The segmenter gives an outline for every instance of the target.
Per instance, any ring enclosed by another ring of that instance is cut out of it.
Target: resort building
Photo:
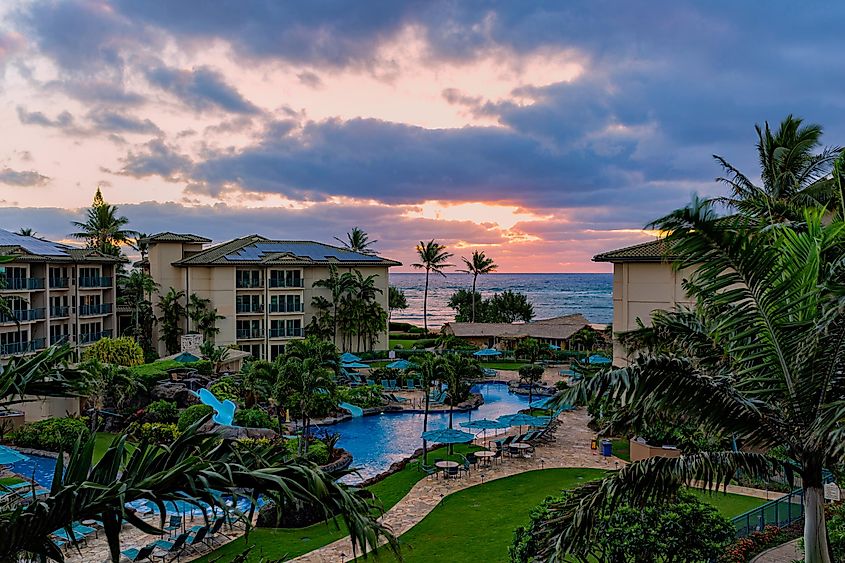
[[[530,337],[544,343],[566,349],[571,347],[570,338],[584,328],[602,332],[606,326],[590,323],[582,314],[573,314],[517,324],[505,323],[472,323],[458,322],[446,323],[441,329],[441,333],[454,335],[474,345],[482,347],[493,347],[503,350],[515,347],[519,340]]]
[[[692,302],[683,290],[682,280],[690,275],[686,270],[676,271],[672,265],[673,257],[666,242],[662,240],[657,240],[596,255],[593,260],[597,262],[609,262],[613,264],[613,333],[625,332],[637,328],[638,319],[648,326],[651,320],[651,313],[656,310],[671,310],[677,305],[691,305]],[[623,347],[619,344],[618,339],[614,337],[613,352],[613,365],[625,366],[629,359]]]
[[[389,268],[401,264],[375,255],[359,253],[314,241],[280,241],[254,235],[207,247],[210,240],[196,235],[165,232],[148,237],[149,253],[144,266],[159,285],[159,294],[165,294],[171,287],[209,300],[222,318],[216,324],[220,331],[214,341],[219,345],[234,345],[257,358],[272,359],[282,353],[288,341],[305,337],[305,329],[316,313],[311,303],[315,297],[323,297],[331,302],[332,297],[330,289],[314,287],[314,282],[328,278],[330,265],[336,266],[341,273],[359,270],[363,276],[375,275],[375,285],[381,292],[375,297],[384,310],[388,311],[388,284]],[[375,348],[387,349],[387,330],[378,335]],[[194,329],[186,318],[184,329],[188,333]],[[155,334],[161,356],[167,353]],[[156,305],[161,296],[153,296]]]
[[[79,349],[104,337],[113,335],[116,328],[116,268],[122,259],[93,250],[74,247],[0,229],[0,255],[13,258],[10,262],[0,264],[0,293],[5,297],[14,315],[0,315],[0,358],[42,350],[53,344],[67,342]]]

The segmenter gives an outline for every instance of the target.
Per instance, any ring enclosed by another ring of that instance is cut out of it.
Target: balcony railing
[[[292,305],[284,303],[271,303],[269,306],[269,313],[300,313],[304,312],[304,304]]]
[[[46,346],[46,339],[42,338],[28,341],[11,343],[3,345],[0,345],[0,356],[4,356],[29,353],[44,349]]]
[[[248,278],[236,278],[236,288],[246,289],[257,288],[262,288],[263,286],[262,280],[258,279]]]
[[[86,344],[90,343],[95,342],[103,338],[112,337],[112,330],[104,330],[99,332],[80,333],[78,339],[80,344]]]
[[[264,337],[264,329],[236,329],[236,335],[237,339],[259,339]]]
[[[44,289],[44,278],[36,278],[32,277],[28,278],[8,277],[0,278],[0,284],[2,284],[3,289],[20,291]]]
[[[78,316],[96,316],[110,314],[112,311],[112,303],[103,303],[99,304],[80,305],[78,308]]]
[[[83,288],[107,288],[112,287],[112,277],[95,276],[93,277],[79,277],[79,286]]]
[[[68,334],[63,334],[61,335],[54,335],[50,337],[50,345],[60,345],[69,342],[70,338]]]
[[[52,289],[61,289],[69,287],[69,278],[65,277],[49,277],[49,287]]]
[[[26,322],[43,319],[45,318],[45,308],[32,308],[30,309],[25,309],[15,310],[13,316],[4,314],[0,314],[0,323]]]
[[[263,304],[241,303],[236,305],[236,313],[242,314],[249,313],[264,313],[264,308]]]
[[[282,329],[276,328],[271,328],[269,333],[270,338],[278,338],[301,337],[303,334],[303,328]]]
[[[70,308],[67,306],[50,306],[50,314],[51,318],[69,317]]]
[[[269,278],[269,288],[304,288],[304,280],[300,278],[296,279],[289,280],[282,278]]]

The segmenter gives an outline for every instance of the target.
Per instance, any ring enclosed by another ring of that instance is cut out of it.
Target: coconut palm
[[[130,221],[124,216],[118,216],[118,208],[103,201],[99,187],[93,205],[86,211],[86,219],[81,222],[75,221],[71,223],[80,230],[69,235],[85,241],[88,247],[110,255],[119,256],[121,252],[120,245],[131,245],[137,234],[134,230],[124,228]]]
[[[297,401],[296,407],[302,420],[302,438],[300,442],[303,455],[307,454],[308,440],[311,415],[314,411],[314,404],[321,395],[331,394],[335,386],[335,372],[323,365],[319,358],[313,357],[302,359],[295,357],[287,357],[281,366],[279,377],[283,379]]]
[[[292,340],[286,345],[284,358],[296,358],[303,360],[310,358],[314,358],[318,360],[320,365],[336,372],[340,364],[340,356],[337,348],[331,341],[310,335],[304,339]]]
[[[403,310],[408,308],[407,298],[404,292],[401,288],[394,286],[389,286],[388,305],[389,308],[388,313],[388,321],[390,321],[393,310]]]
[[[493,273],[498,267],[493,260],[485,255],[484,251],[474,250],[470,260],[465,257],[461,258],[467,269],[458,271],[473,275],[472,292],[473,298],[471,312],[472,310],[471,322],[476,323],[476,285],[478,276]]]
[[[349,289],[352,283],[352,277],[348,272],[341,274],[335,265],[331,264],[329,267],[329,277],[322,280],[318,280],[313,283],[313,287],[318,287],[327,289],[331,292],[332,320],[333,343],[337,344],[338,324],[338,309],[343,297]]]
[[[158,320],[161,324],[161,334],[160,339],[164,342],[168,353],[173,354],[179,351],[179,341],[180,337],[183,333],[182,322],[186,315],[186,308],[181,302],[185,297],[185,292],[171,287],[166,294],[162,296],[157,306],[161,314]]]
[[[800,230],[786,224],[760,229],[744,217],[717,220],[708,203],[697,202],[658,221],[655,226],[668,234],[676,258],[676,268],[695,272],[682,286],[695,301],[695,307],[654,313],[651,328],[642,328],[623,340],[638,353],[629,367],[595,376],[562,397],[561,401],[609,396],[626,405],[626,422],[638,423],[664,415],[676,416],[713,436],[734,437],[743,447],[737,452],[708,451],[675,459],[655,458],[630,464],[605,479],[577,490],[569,500],[555,508],[556,516],[539,539],[544,557],[584,553],[596,517],[622,501],[655,502],[673,494],[682,484],[698,479],[710,486],[728,482],[738,468],[761,478],[772,472],[775,463],[758,452],[780,445],[788,453],[787,472],[801,475],[806,516],[804,524],[805,562],[829,563],[824,507],[822,469],[842,463],[845,380],[842,370],[845,360],[845,274],[841,260],[845,238],[845,223],[837,218],[825,226],[820,209],[805,209]]]
[[[119,280],[121,291],[119,299],[121,303],[132,307],[132,328],[134,337],[142,342],[151,340],[151,334],[144,334],[143,327],[152,326],[144,317],[143,313],[152,313],[150,295],[158,289],[158,285],[150,275],[139,269],[134,269],[126,276],[121,276]]]
[[[350,232],[346,233],[346,240],[337,237],[333,237],[344,246],[343,247],[351,251],[369,255],[375,254],[374,249],[369,248],[378,242],[377,240],[369,240],[369,237],[367,233],[358,227],[354,227]]]
[[[445,277],[444,269],[452,265],[445,262],[454,255],[450,253],[446,252],[446,247],[433,239],[427,242],[420,241],[416,248],[420,261],[421,262],[412,264],[412,267],[425,270],[424,307],[424,330],[428,334],[427,323],[427,301],[429,285],[429,277],[432,272],[441,276]]]
[[[16,234],[23,236],[33,237],[37,234],[34,230],[34,229],[27,227],[21,227],[17,232]]]
[[[443,375],[443,379],[447,386],[446,392],[449,398],[450,409],[449,410],[449,429],[453,428],[453,413],[455,405],[468,394],[469,381],[482,377],[481,368],[477,360],[468,356],[451,353],[444,356]],[[453,451],[451,443],[449,449],[450,455]]]
[[[763,127],[755,124],[762,185],[756,186],[750,178],[720,156],[713,155],[725,171],[725,176],[717,179],[728,186],[732,195],[718,200],[747,215],[759,218],[767,222],[801,221],[804,207],[825,205],[840,200],[829,176],[841,148],[821,146],[822,126],[815,124],[803,125],[803,120],[789,115],[783,120],[775,131],[771,130],[767,121]]]
[[[137,232],[135,238],[133,245],[135,249],[139,251],[141,260],[146,260],[149,252],[149,240],[150,235],[146,233],[141,232]]]
[[[415,356],[411,360],[415,365],[410,369],[417,373],[425,396],[423,426],[423,434],[428,430],[428,417],[430,406],[430,387],[434,381],[443,380],[446,372],[445,359],[441,356],[430,354],[426,354],[421,356]],[[427,441],[423,438],[423,463],[427,463]]]

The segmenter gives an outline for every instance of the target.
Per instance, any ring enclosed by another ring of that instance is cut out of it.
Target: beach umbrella
[[[11,465],[15,463],[28,460],[29,458],[26,456],[13,449],[0,445],[0,465]]]
[[[513,414],[500,416],[497,420],[510,426],[519,426],[521,431],[523,426],[543,426],[549,423],[549,417],[537,417],[521,413],[517,413]]]
[[[435,443],[446,444],[467,443],[473,441],[475,437],[473,434],[454,429],[446,428],[442,428],[444,429],[432,430],[423,433],[421,436],[424,440]]]
[[[588,358],[588,364],[594,364],[599,365],[608,364],[612,363],[610,359],[600,355],[593,355]]]
[[[340,359],[342,363],[349,363],[360,362],[361,358],[351,353],[346,352],[341,355]]]
[[[550,344],[549,347],[550,350],[552,350],[556,351],[561,349],[560,346],[554,345],[555,344]]]
[[[404,359],[400,359],[390,363],[385,367],[395,369],[401,369],[399,370],[415,368],[418,366],[410,361]]]
[[[344,363],[341,367],[348,369],[368,369],[371,367],[367,364],[366,364],[359,362],[351,362],[349,363]]]
[[[192,363],[196,362],[200,360],[200,358],[188,352],[183,352],[174,358],[175,361],[181,363]]]
[[[498,356],[502,354],[501,352],[495,349],[491,348],[485,348],[473,353],[473,356],[480,357],[487,357]]]
[[[483,429],[483,439],[486,439],[486,431],[489,429],[504,429],[508,427],[508,425],[500,421],[483,418],[477,420],[473,420],[461,423],[460,426],[464,428],[479,429]]]
[[[535,401],[529,404],[530,408],[545,409],[549,402],[553,397],[549,396],[550,397],[545,397]]]

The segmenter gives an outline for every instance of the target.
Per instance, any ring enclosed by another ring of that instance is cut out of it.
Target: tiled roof
[[[210,243],[212,239],[210,239],[196,235],[184,233],[162,232],[140,239],[147,242],[180,242],[203,243]]]
[[[74,247],[30,236],[26,236],[0,229],[0,255],[15,257],[15,261],[26,262],[76,262],[109,263],[122,262],[126,259],[101,253],[97,250]]]
[[[202,265],[299,265],[303,266],[314,265],[324,265],[334,263],[347,266],[365,266],[369,265],[394,266],[402,265],[398,262],[374,255],[358,253],[327,244],[310,241],[287,241],[271,240],[259,235],[252,235],[214,246],[182,259],[173,264],[179,266]]]
[[[573,314],[519,324],[499,323],[467,323],[459,322],[447,323],[443,328],[446,332],[462,338],[477,337],[518,338],[528,337],[565,340],[569,338],[581,329],[591,326],[588,320],[582,314]]]
[[[593,261],[600,262],[660,262],[672,260],[674,256],[671,250],[671,245],[663,239],[656,239],[656,240],[603,253],[597,255],[593,257]]]

